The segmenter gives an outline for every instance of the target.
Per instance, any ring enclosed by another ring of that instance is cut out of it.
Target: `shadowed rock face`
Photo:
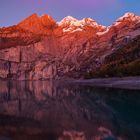
[[[105,63],[110,63],[106,61],[106,57],[110,56],[110,55],[115,53],[118,49],[122,49],[131,42],[137,38],[140,34],[140,17],[135,15],[131,13],[127,13],[116,21],[111,26],[107,27],[100,25],[93,20],[89,18],[84,19],[79,21],[72,17],[67,17],[58,23],[53,20],[53,18],[48,15],[46,15],[39,17],[38,15],[34,14],[29,17],[18,24],[17,25],[5,28],[0,28],[0,78],[6,78],[22,80],[34,80],[55,78],[55,79],[68,77],[77,78],[83,78],[85,74],[100,67]],[[139,54],[138,57],[139,60]]]
[[[0,96],[0,138],[5,136],[16,140],[41,140],[78,140],[104,140],[109,139],[116,140],[126,140],[139,139],[140,137],[139,133],[140,121],[139,106],[140,108],[139,97],[140,99],[139,91],[119,90],[89,87],[87,86],[81,86],[70,84],[58,82],[49,82],[45,81],[39,82],[19,82],[1,81]]]

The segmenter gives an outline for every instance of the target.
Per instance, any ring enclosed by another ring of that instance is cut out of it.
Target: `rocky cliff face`
[[[132,13],[127,13],[122,17],[120,18],[110,26],[107,27],[100,25],[95,21],[89,18],[78,20],[74,18],[69,16],[65,18],[61,21],[57,22],[50,16],[46,15],[39,17],[38,15],[34,14],[29,17],[18,24],[14,26],[4,28],[0,28],[0,78],[6,78],[22,80],[34,80],[56,78],[64,78],[68,77],[77,78],[83,78],[85,74],[98,69],[107,63],[110,63],[106,57],[114,55],[110,55],[116,53],[120,48],[122,49],[131,42],[137,38],[140,34],[140,17],[135,15]],[[136,59],[140,58],[139,52]],[[139,44],[137,46],[139,49]]]

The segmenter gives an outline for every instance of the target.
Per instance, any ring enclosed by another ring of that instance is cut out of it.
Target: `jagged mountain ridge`
[[[56,22],[53,18],[48,15],[45,15],[40,17],[36,14],[32,15],[18,24],[17,25],[5,28],[0,28],[0,78],[7,78],[23,80],[27,79],[32,80],[67,77],[78,78],[83,78],[85,74],[91,71],[95,70],[100,67],[104,64],[107,56],[113,53],[121,47],[126,45],[140,35],[140,17],[135,15],[132,13],[126,13],[124,16],[115,21],[112,25],[107,27],[100,25],[95,21],[90,18],[86,18],[81,20],[78,20],[70,16],[66,17],[60,22]],[[139,54],[138,57],[139,60]]]
[[[46,14],[43,15],[39,17],[37,14],[34,14],[30,16],[24,20],[20,22],[17,26],[18,26],[22,28],[30,31],[37,34],[43,33],[41,34],[46,34],[46,31],[50,30],[54,27],[56,23],[52,17]]]

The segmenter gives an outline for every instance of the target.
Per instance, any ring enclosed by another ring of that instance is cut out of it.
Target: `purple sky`
[[[58,21],[62,19],[64,17],[70,15],[76,18],[80,19],[86,17],[90,17],[94,19],[99,23],[105,25],[110,25],[115,20],[126,12],[133,12],[138,15],[140,15],[140,0],[70,0],[72,1],[66,0],[0,0],[0,26],[7,26],[15,24],[22,20],[33,13],[37,13],[40,15],[46,13],[50,15],[55,19]]]

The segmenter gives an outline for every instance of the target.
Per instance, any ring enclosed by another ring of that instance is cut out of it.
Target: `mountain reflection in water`
[[[24,82],[0,81],[0,140],[140,140],[140,91],[130,90],[126,90],[103,88],[97,88],[89,86],[84,86],[62,83],[55,83],[46,81]]]

